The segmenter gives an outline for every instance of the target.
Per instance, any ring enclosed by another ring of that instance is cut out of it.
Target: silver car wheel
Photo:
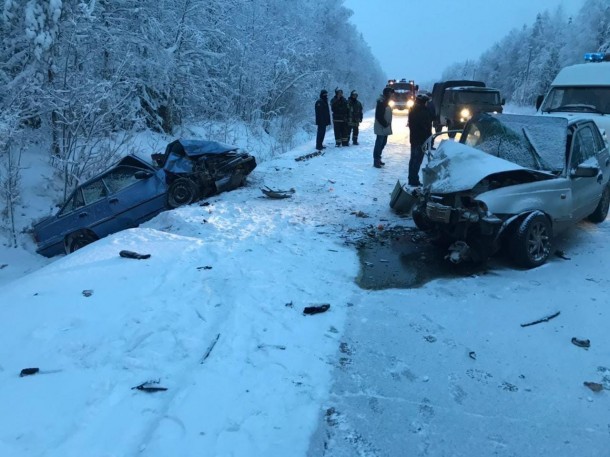
[[[528,251],[529,255],[533,261],[537,263],[546,260],[550,252],[550,237],[545,223],[537,221],[530,226],[529,235],[527,239]]]
[[[553,239],[552,226],[550,221],[544,213],[536,211],[527,216],[516,228],[512,243],[512,254],[516,262],[521,266],[527,268],[535,268],[545,263],[550,255]]]

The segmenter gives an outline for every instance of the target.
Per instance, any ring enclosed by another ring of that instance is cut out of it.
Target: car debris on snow
[[[36,374],[49,374],[58,373],[62,371],[61,369],[50,370],[46,370],[42,371],[37,367],[32,367],[30,368],[26,368],[22,369],[19,376],[21,377],[30,376]]]
[[[521,324],[521,327],[525,327],[535,325],[540,323],[547,322],[552,319],[560,315],[560,311],[557,311],[557,312],[553,314],[529,323]]]
[[[602,384],[594,382],[591,382],[585,381],[583,384],[587,387],[594,392],[601,392],[604,388]]]
[[[280,190],[272,189],[266,186],[260,190],[264,193],[263,194],[270,198],[275,199],[281,199],[290,198],[295,193],[295,189],[293,188],[292,188],[288,190]]]
[[[303,310],[303,314],[306,315],[311,315],[325,312],[330,308],[330,304],[321,304],[319,305],[314,305],[307,307],[306,306]]]
[[[564,251],[560,250],[556,250],[555,253],[556,256],[562,259],[567,260],[571,260],[571,258],[566,255]]]
[[[301,161],[308,160],[314,157],[323,155],[325,153],[322,151],[317,151],[312,153],[311,153],[296,157],[295,160],[296,161]]]
[[[37,373],[40,371],[39,368],[25,368],[23,369],[22,369],[19,376],[22,377],[23,377],[36,374]]]
[[[141,254],[133,251],[125,250],[121,250],[119,253],[120,257],[126,258],[139,259],[147,259],[151,257],[151,255],[149,254]]]
[[[162,391],[166,391],[169,389],[158,385],[161,380],[149,380],[131,388],[133,390],[138,390],[150,393],[158,392]]]
[[[588,339],[581,339],[574,337],[571,340],[571,342],[575,345],[579,347],[585,348],[585,349],[590,347],[590,340]]]
[[[220,335],[220,333],[219,332],[211,343],[206,351],[203,356],[200,363],[203,364],[205,361],[210,355],[215,346],[219,339]]]

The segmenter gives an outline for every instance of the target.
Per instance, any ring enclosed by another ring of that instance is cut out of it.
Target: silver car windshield
[[[527,168],[555,173],[562,171],[565,167],[567,138],[567,119],[558,117],[499,114],[482,114],[471,122],[462,138],[461,142],[487,153]]]

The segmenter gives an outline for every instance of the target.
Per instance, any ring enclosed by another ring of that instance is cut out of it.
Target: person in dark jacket
[[[410,132],[411,156],[409,161],[408,184],[411,186],[421,186],[419,179],[419,172],[424,155],[423,146],[424,143],[432,133],[432,123],[433,119],[429,109],[425,106],[429,97],[420,94],[416,97],[415,104],[408,114],[408,124]]]
[[[344,98],[342,90],[337,88],[335,91],[335,95],[331,100],[331,107],[335,137],[336,147],[345,146],[349,146],[347,126],[348,113],[347,100]]]
[[[348,109],[348,119],[347,123],[348,127],[347,133],[348,143],[351,135],[352,143],[354,145],[358,145],[359,124],[363,119],[363,108],[362,104],[358,99],[358,92],[353,89],[347,101]]]
[[[327,90],[321,90],[320,97],[315,104],[315,115],[317,128],[316,145],[316,150],[320,151],[326,147],[323,144],[327,128],[331,124],[330,113],[328,102],[328,94]]]
[[[381,159],[382,152],[387,142],[388,136],[392,134],[392,108],[388,105],[393,95],[394,91],[391,87],[386,87],[383,91],[382,96],[377,100],[375,114],[374,131],[376,138],[373,154],[374,164],[372,165],[376,168],[381,168],[385,163]]]

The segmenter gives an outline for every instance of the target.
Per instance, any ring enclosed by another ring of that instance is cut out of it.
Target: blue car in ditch
[[[37,253],[50,257],[63,253],[71,253],[107,235],[136,226],[152,218],[163,211],[192,203],[203,198],[244,185],[247,176],[256,166],[255,158],[235,147],[212,141],[198,140],[176,140],[168,145],[164,153],[152,155],[153,165],[134,155],[126,156],[106,171],[76,187],[57,213],[33,225],[33,234],[38,246]]]

